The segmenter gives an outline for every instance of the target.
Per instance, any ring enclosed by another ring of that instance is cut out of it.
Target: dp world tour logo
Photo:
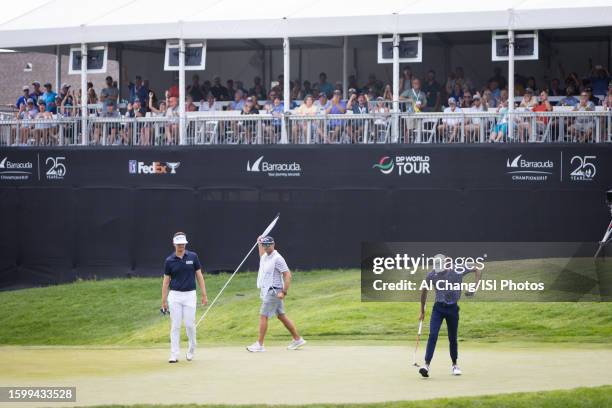
[[[394,170],[395,164],[394,160],[390,157],[388,156],[384,156],[379,160],[380,161],[372,166],[373,168],[377,168],[384,174],[389,174]]]
[[[404,175],[427,175],[431,174],[430,163],[430,156],[426,155],[415,155],[411,156],[394,156],[396,157],[385,156],[381,157],[379,161],[372,166],[372,168],[376,168],[380,170],[380,172],[386,175],[390,174],[396,170],[397,174],[401,176]]]

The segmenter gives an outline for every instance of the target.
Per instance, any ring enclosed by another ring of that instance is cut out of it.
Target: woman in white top
[[[308,127],[311,126],[311,136],[316,134],[313,127],[315,121],[304,118],[306,119],[292,121],[292,143],[299,143],[301,139],[306,140]],[[304,116],[315,116],[319,111],[319,107],[315,105],[313,96],[309,94],[305,96],[303,103],[293,112],[297,115]]]

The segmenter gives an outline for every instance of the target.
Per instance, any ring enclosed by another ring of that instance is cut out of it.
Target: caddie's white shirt
[[[271,287],[284,287],[282,273],[289,271],[289,269],[283,256],[278,253],[275,249],[271,254],[264,253],[260,258],[260,262],[257,281],[257,287],[261,289],[260,294],[261,298],[263,299]]]

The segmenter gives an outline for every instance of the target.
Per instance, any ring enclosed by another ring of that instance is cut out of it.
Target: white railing
[[[504,115],[494,112],[478,112],[466,111],[458,113],[381,113],[330,115],[266,114],[241,115],[234,112],[192,113],[186,116],[184,144],[192,145],[267,144],[354,144],[415,143],[487,143],[491,141],[505,143],[612,143],[612,111],[584,112],[515,112]],[[56,119],[0,120],[0,146],[19,145],[23,146],[40,145],[158,146],[179,144],[180,122],[177,116],[168,117],[160,116],[133,118],[121,116],[114,118],[93,116],[88,118],[83,138],[81,117],[67,117],[58,115]]]

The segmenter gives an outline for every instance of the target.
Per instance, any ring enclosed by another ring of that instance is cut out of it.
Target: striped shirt
[[[283,288],[284,284],[283,280],[282,273],[289,271],[287,264],[283,256],[278,253],[279,252],[275,250],[270,254],[265,253],[261,256],[257,281],[257,287],[261,289],[261,293],[260,294],[262,298],[265,296],[270,288]]]

